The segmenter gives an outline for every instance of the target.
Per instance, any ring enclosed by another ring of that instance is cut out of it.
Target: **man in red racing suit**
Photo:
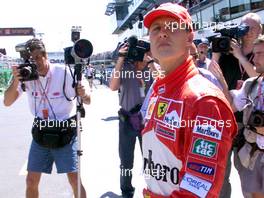
[[[225,172],[227,156],[232,144],[232,140],[236,133],[237,128],[232,111],[222,92],[215,86],[206,79],[200,75],[193,62],[188,49],[192,42],[193,34],[191,25],[184,29],[175,28],[175,22],[183,22],[188,25],[192,24],[191,23],[190,17],[186,9],[176,4],[166,3],[147,14],[144,20],[144,24],[149,30],[152,54],[159,61],[161,68],[165,75],[163,78],[159,78],[154,85],[152,94],[150,98],[146,116],[145,118],[146,122],[145,128],[142,133],[144,169],[144,174],[148,189],[144,189],[144,198],[165,198],[218,197],[223,183]]]

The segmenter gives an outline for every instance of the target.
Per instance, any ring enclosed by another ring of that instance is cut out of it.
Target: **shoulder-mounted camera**
[[[249,30],[249,26],[246,25],[246,24],[243,24],[239,25],[230,25],[216,30],[215,33],[219,33],[222,35],[214,37],[212,40],[212,52],[220,52],[227,53],[229,52],[231,48],[230,46],[230,42],[232,39],[236,39],[237,40],[246,35]]]
[[[128,61],[132,62],[139,61],[143,61],[145,53],[150,51],[150,43],[147,41],[140,39],[139,40],[136,36],[132,36],[126,39],[125,39],[123,43],[119,43],[116,49],[114,50],[112,58],[117,60],[118,52],[122,46],[126,45],[128,46],[128,50],[126,56],[125,56]]]

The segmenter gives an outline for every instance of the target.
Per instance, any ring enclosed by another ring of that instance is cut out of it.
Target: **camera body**
[[[212,52],[228,53],[229,52],[231,48],[230,44],[231,38],[226,36],[218,36],[220,37],[215,37],[212,41]]]
[[[149,51],[150,51],[150,43],[144,40],[140,39],[139,40],[136,36],[132,36],[126,39],[125,39],[123,43],[118,43],[117,47],[116,48],[113,52],[112,55],[112,59],[116,60],[118,57],[118,53],[121,47],[122,47],[125,45],[129,46],[128,47],[128,50],[126,56],[126,60],[130,62],[141,61],[143,61],[144,57],[144,54]]]
[[[21,81],[28,81],[37,80],[39,77],[37,69],[37,65],[32,62],[30,58],[30,52],[27,46],[26,47],[26,43],[24,43],[16,45],[15,50],[20,53],[20,57],[22,58],[24,63],[20,64],[19,64],[18,68],[20,73],[21,78],[22,77]]]
[[[257,110],[252,112],[248,121],[248,125],[252,127],[263,127],[264,125],[264,112]]]
[[[132,36],[127,39],[128,46],[127,59],[131,61],[143,61],[144,57],[144,54],[149,51],[150,51],[150,43],[146,41],[138,39],[134,36]]]
[[[22,77],[21,81],[28,81],[37,80],[39,76],[38,73],[36,64],[30,63],[25,63],[23,64],[19,64],[18,68],[20,71],[20,76]]]
[[[229,52],[231,48],[230,46],[230,42],[232,39],[236,39],[237,40],[245,35],[246,35],[249,30],[249,26],[245,25],[246,24],[242,24],[240,25],[232,25],[216,30],[215,33],[220,33],[221,35],[222,36],[217,36],[212,39],[212,52],[216,52],[227,53]]]

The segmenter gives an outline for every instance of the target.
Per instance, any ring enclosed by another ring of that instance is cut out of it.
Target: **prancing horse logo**
[[[157,114],[158,118],[162,117],[166,112],[168,105],[168,103],[163,102],[159,102],[158,107],[158,109]]]

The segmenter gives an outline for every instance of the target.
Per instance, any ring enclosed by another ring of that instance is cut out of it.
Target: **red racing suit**
[[[201,76],[189,57],[185,63],[175,69],[174,71],[164,78],[158,79],[154,85],[152,94],[150,98],[146,116],[147,121],[142,134],[144,166],[144,176],[148,187],[143,192],[145,198],[182,198],[205,197],[207,198],[218,197],[224,180],[227,158],[232,144],[232,140],[237,132],[237,127],[233,113],[229,105],[222,92],[205,78]]]

